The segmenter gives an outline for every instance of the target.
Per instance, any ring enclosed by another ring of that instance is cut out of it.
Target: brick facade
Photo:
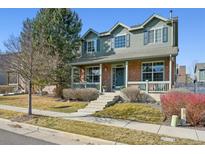
[[[111,68],[112,70],[111,64],[103,64],[102,67],[102,75],[103,73],[102,80],[102,85],[105,86],[106,86],[106,90],[109,91],[111,91],[112,88],[110,87],[112,86],[111,81],[112,77],[111,79],[111,70],[112,72]]]
[[[141,81],[141,70],[142,62],[153,61],[158,61],[163,60],[165,65],[165,81],[169,81],[169,64],[170,58],[168,57],[166,58],[156,59],[140,60],[136,60],[128,61],[128,81]],[[112,64],[110,63],[105,63],[107,64],[102,64],[102,86],[106,86],[107,91],[110,91],[112,88]],[[175,73],[176,69],[175,68],[176,58],[174,58],[172,62],[172,85],[174,84],[175,78]],[[85,66],[81,66],[80,69],[80,82],[85,81]]]

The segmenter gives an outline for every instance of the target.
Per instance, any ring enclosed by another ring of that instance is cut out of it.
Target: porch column
[[[100,80],[99,87],[99,91],[102,92],[102,64],[100,64]]]
[[[71,66],[71,88],[73,88],[73,66]]]
[[[169,85],[169,89],[171,89],[172,85],[172,55],[170,55],[169,68],[169,80],[170,84]]]
[[[125,64],[125,86],[127,89],[128,85],[128,61],[126,61]]]

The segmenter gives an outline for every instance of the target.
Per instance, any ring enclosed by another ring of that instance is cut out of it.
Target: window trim
[[[114,36],[114,48],[117,49],[121,49],[126,48],[126,42],[127,40],[126,39],[127,33],[121,33],[123,34],[118,34]],[[125,36],[125,46],[124,47],[120,47],[116,48],[115,45],[115,39],[116,37],[120,37],[121,36]]]
[[[87,47],[86,51],[88,54],[92,54],[96,52],[97,52],[97,39],[87,39],[86,42]],[[88,51],[88,43],[93,41],[94,43],[94,51]]]
[[[153,82],[153,78],[154,76],[153,73],[154,75],[153,69],[153,65],[154,63],[158,63],[162,62],[164,66],[163,75],[163,80],[161,81],[165,81],[165,75],[166,69],[165,71],[166,67],[165,64],[165,60],[161,60],[157,61],[145,61],[141,63],[141,81],[145,81],[143,79],[143,72],[144,74],[143,69],[143,64],[152,63],[152,73],[151,71],[152,75],[152,81],[149,82]],[[159,80],[158,82],[160,82]]]
[[[154,42],[150,43],[149,42],[149,34],[148,35],[148,43],[145,45],[149,45],[158,44],[167,43],[168,41],[167,42],[163,42],[163,28],[166,27],[168,28],[168,26],[158,26],[160,27],[149,28],[151,29],[147,29],[145,30],[149,33],[150,32],[148,31],[154,30]],[[156,30],[159,30],[157,29],[161,29],[161,41],[160,42],[156,42]]]
[[[201,71],[202,72],[205,72],[205,69],[199,69],[198,73],[199,71],[198,77],[200,82],[204,82],[205,80],[205,79],[201,79],[200,76]]]
[[[85,69],[85,80],[87,83],[91,83],[96,84],[100,83],[100,80],[99,82],[88,82],[87,79],[87,72],[89,68],[94,68],[95,67],[99,68],[99,72],[100,70],[100,66],[96,65],[92,66],[86,66]],[[99,76],[100,78],[100,73]],[[93,81],[93,79],[91,80]]]

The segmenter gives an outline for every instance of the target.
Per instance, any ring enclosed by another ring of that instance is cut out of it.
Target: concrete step
[[[110,101],[98,100],[94,100],[96,101],[91,101],[90,104],[92,103],[101,104],[108,104],[106,103]]]
[[[93,109],[94,110],[98,109],[102,109],[106,106],[90,106],[83,109]]]
[[[79,108],[78,113],[83,113],[92,114],[96,112],[96,111],[100,111],[103,110],[103,109],[106,105],[108,102],[113,101],[114,97],[120,94],[116,93],[104,93],[104,94],[99,96],[97,100],[91,101],[84,109],[80,109]]]
[[[80,113],[84,113],[93,114],[98,111],[100,111],[100,109],[98,110],[81,110],[77,112]]]
[[[90,104],[86,106],[89,107],[102,107],[106,106],[107,102],[106,104],[100,104],[94,103],[96,104]]]

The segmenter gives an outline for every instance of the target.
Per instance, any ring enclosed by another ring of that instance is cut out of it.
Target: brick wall
[[[111,71],[112,67],[111,69],[111,64],[102,64],[102,75],[103,73],[102,80],[102,85],[107,87],[107,90],[110,91],[111,89],[112,84],[111,83]]]
[[[80,82],[84,82],[85,80],[85,67],[84,66],[80,66]]]
[[[135,60],[133,61],[129,61],[128,64],[128,81],[141,81],[141,61],[139,60]]]

